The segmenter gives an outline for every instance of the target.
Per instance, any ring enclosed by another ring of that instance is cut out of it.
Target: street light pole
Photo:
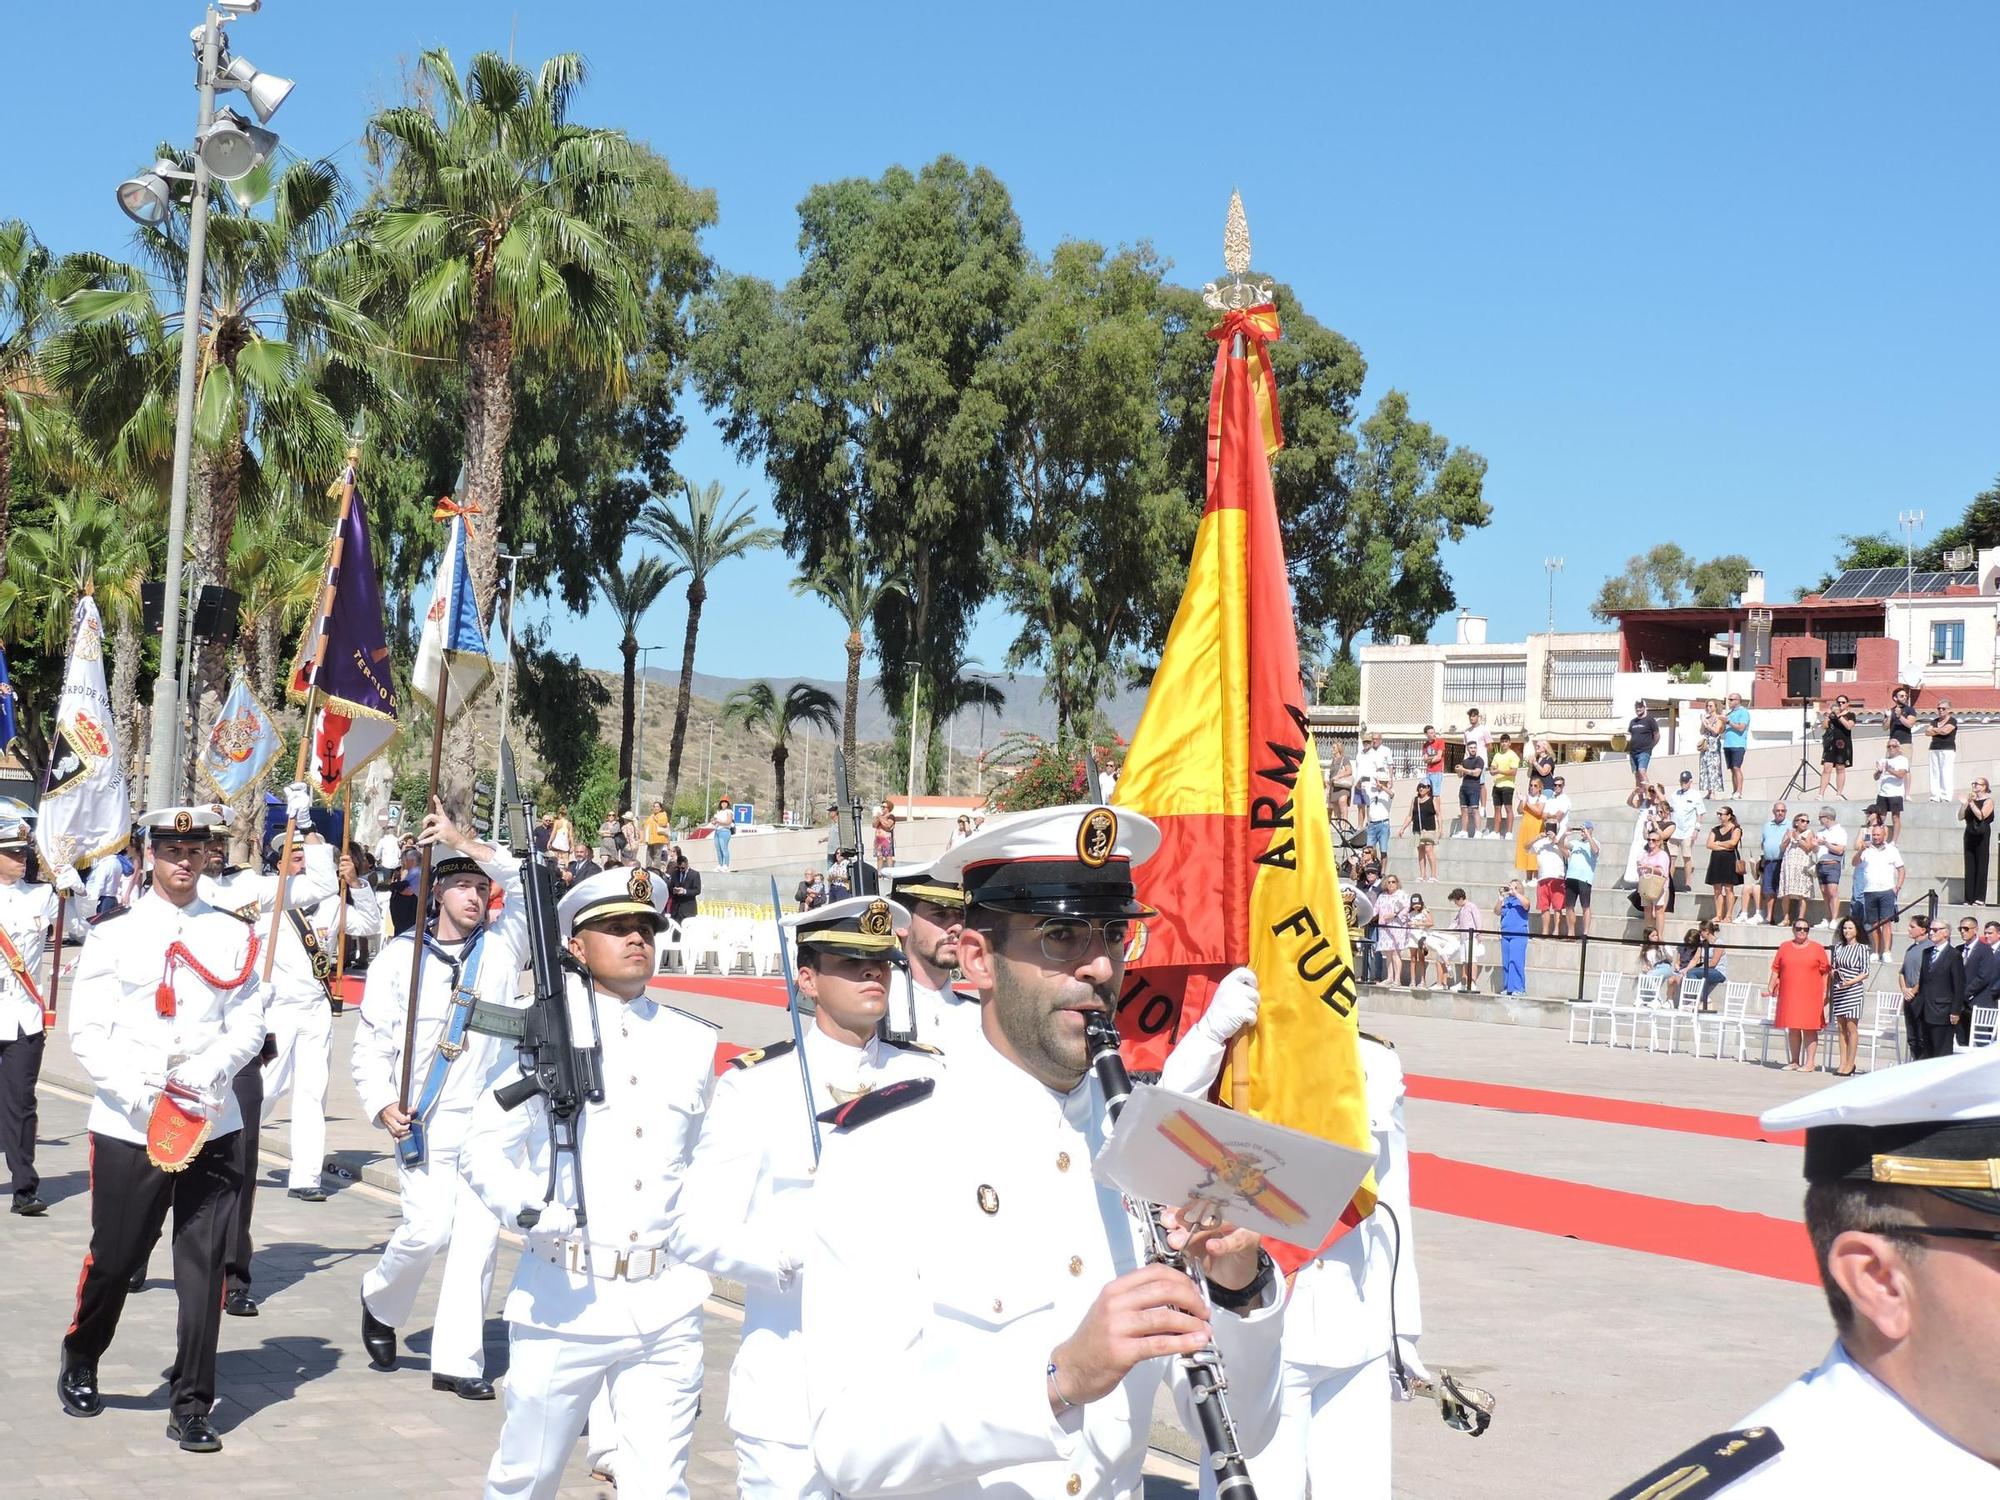
[[[636,821],[640,816],[642,778],[641,771],[644,732],[647,679],[647,659],[651,651],[665,648],[657,645],[637,647],[639,659],[639,689],[632,755],[631,780],[628,803]]]
[[[514,635],[513,628],[516,600],[516,569],[520,561],[534,558],[537,550],[535,542],[526,542],[519,553],[500,552],[499,559],[507,564],[507,604],[504,628],[506,658],[503,670],[499,733],[499,740],[504,746],[510,729],[511,684],[514,673]],[[497,843],[502,812],[500,751],[497,746],[494,784],[492,837]]]
[[[1909,654],[1909,663],[1902,673],[1906,684],[1915,675],[1912,669],[1918,660],[1919,644],[1915,638],[1917,627],[1913,605],[1914,593],[1914,536],[1925,520],[1925,511],[1919,509],[1910,511],[1899,511],[1898,522],[1906,536],[1905,632],[1908,637],[1906,648]]]
[[[1552,635],[1555,631],[1554,576],[1565,567],[1565,559],[1561,557],[1550,557],[1544,559],[1544,566],[1548,576],[1548,631]]]
[[[910,719],[909,723],[910,745],[906,792],[906,797],[913,808],[916,786],[918,743],[918,717],[920,709],[920,695],[921,681],[920,664],[906,661],[904,665],[912,670]]]
[[[181,707],[176,671],[181,623],[178,611],[186,527],[195,398],[201,348],[202,309],[210,172],[199,150],[195,153],[187,248],[187,280],[182,329],[163,597],[174,603],[163,615],[159,671],[154,684],[147,781],[148,806],[161,807],[180,801],[180,771],[175,752]],[[213,124],[216,69],[222,34],[221,19],[212,5],[205,8],[198,87],[198,139]]]

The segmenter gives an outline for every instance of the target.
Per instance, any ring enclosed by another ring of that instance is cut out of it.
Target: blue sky
[[[2000,471],[1992,170],[2000,12],[1989,6],[1322,4],[1255,6],[1229,34],[1213,5],[746,6],[273,0],[236,28],[236,51],[300,84],[273,124],[296,151],[347,158],[369,109],[395,97],[404,63],[439,42],[459,58],[512,43],[523,61],[574,48],[594,67],[577,116],[646,138],[721,202],[709,248],[724,267],[783,279],[796,269],[796,204],[812,183],[956,153],[1003,178],[1037,252],[1068,236],[1153,244],[1194,285],[1218,273],[1223,210],[1232,185],[1244,192],[1260,268],[1292,282],[1314,314],[1356,339],[1371,364],[1366,406],[1392,385],[1409,391],[1415,413],[1488,456],[1493,525],[1450,554],[1462,601],[1507,640],[1544,624],[1544,557],[1559,554],[1558,623],[1581,629],[1596,585],[1632,552],[1669,538],[1697,553],[1746,552],[1782,593],[1817,576],[1839,533],[1893,529],[1898,509],[1924,508],[1935,531]],[[9,5],[10,86],[0,93],[0,125],[15,148],[0,203],[60,249],[125,242],[111,190],[160,137],[192,133],[185,32],[201,15],[194,3]],[[836,621],[785,591],[791,565],[776,555],[722,573],[704,618],[699,666],[722,675],[837,675],[844,665]],[[679,465],[763,496],[761,475],[736,463],[697,408]],[[616,643],[601,621],[562,618],[556,636],[594,665],[613,665]],[[971,650],[998,668],[1013,628],[989,608]],[[644,632],[677,659],[683,612],[671,594]]]

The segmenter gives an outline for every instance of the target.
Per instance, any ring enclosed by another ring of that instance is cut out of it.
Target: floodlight
[[[233,16],[256,14],[261,8],[262,0],[214,0],[216,8]]]
[[[155,226],[164,222],[171,211],[171,191],[166,174],[173,170],[173,162],[160,158],[153,168],[121,183],[117,190],[118,203],[122,211],[137,223],[146,226]]]
[[[261,72],[245,58],[236,55],[217,75],[217,88],[236,88],[245,92],[259,121],[267,123],[281,106],[295,85],[292,80]]]
[[[279,140],[276,133],[253,126],[240,114],[226,110],[220,112],[210,127],[196,139],[196,154],[214,178],[227,182],[239,180],[267,160],[275,150]]]

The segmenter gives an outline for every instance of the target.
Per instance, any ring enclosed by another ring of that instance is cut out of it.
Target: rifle
[[[521,845],[520,831],[535,827],[535,804],[518,794],[511,747],[502,741],[502,789],[509,803],[518,802],[522,815],[514,834],[514,853],[523,859],[525,905],[534,991],[516,1053],[524,1076],[495,1090],[495,1098],[508,1111],[540,1094],[548,1109],[551,1150],[547,1201],[555,1201],[563,1156],[570,1158],[578,1228],[587,1222],[580,1163],[578,1127],[584,1102],[601,1102],[604,1097],[601,1044],[594,990],[588,973],[560,944],[552,876],[547,864]],[[578,1046],[572,1031],[566,980],[571,972],[581,976],[589,1004],[592,1035],[588,1045]],[[539,1210],[525,1209],[517,1217],[518,1228],[531,1229],[539,1220]]]
[[[795,1048],[805,1099],[816,1167],[820,1159],[821,1143],[803,1032],[800,995],[797,989],[790,952],[780,916],[778,880],[773,876],[771,882],[774,918],[778,925],[778,947],[787,994]]]
[[[876,895],[873,867],[868,864],[863,831],[863,802],[851,793],[847,766],[843,755],[837,747],[835,751],[836,802],[849,809],[852,822],[854,860],[849,889],[853,895]]]

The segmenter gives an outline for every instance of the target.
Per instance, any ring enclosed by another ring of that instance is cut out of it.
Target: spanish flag
[[[1220,1090],[1222,1100],[1264,1120],[1373,1153],[1357,1039],[1356,982],[1320,767],[1305,712],[1295,623],[1268,459],[1283,443],[1267,346],[1280,335],[1275,309],[1267,304],[1229,312],[1210,336],[1218,340],[1208,425],[1207,499],[1183,595],[1116,790],[1116,801],[1155,820],[1164,834],[1161,850],[1135,872],[1141,899],[1158,909],[1128,967],[1119,1020],[1135,1067],[1156,1067],[1229,969],[1247,963],[1259,975],[1260,1024],[1232,1049]],[[1342,1223],[1353,1223],[1373,1208],[1373,1180],[1363,1185]],[[1287,1258],[1291,1270],[1310,1252]]]

